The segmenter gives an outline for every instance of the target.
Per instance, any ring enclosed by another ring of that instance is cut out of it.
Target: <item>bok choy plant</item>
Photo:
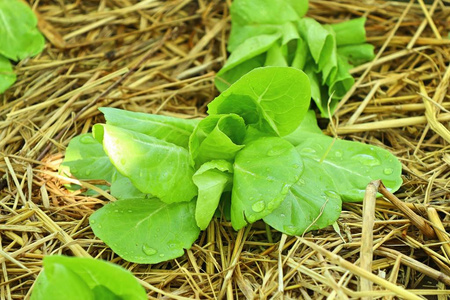
[[[108,184],[99,187],[108,190],[119,201],[111,202],[95,212],[90,218],[90,224],[95,234],[124,259],[138,263],[156,263],[181,256],[194,242],[218,212],[229,210],[232,225],[235,231],[259,220],[286,234],[299,235],[310,230],[322,228],[334,223],[340,214],[342,201],[356,202],[362,201],[365,187],[371,180],[380,179],[394,193],[401,185],[401,164],[389,151],[370,145],[337,139],[324,135],[317,125],[314,112],[308,111],[311,97],[310,81],[303,71],[291,67],[266,67],[255,69],[244,75],[208,105],[208,116],[202,120],[181,119],[165,116],[125,111],[112,108],[99,108],[106,118],[106,124],[95,124],[92,132],[75,137],[68,146],[61,171],[82,180],[105,180]]]

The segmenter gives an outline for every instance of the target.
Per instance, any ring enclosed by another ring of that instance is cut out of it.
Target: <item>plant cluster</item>
[[[364,24],[366,18],[359,18],[331,25],[322,25],[315,20],[304,16],[308,9],[308,0],[282,0],[278,1],[266,0],[257,1],[251,0],[234,0],[231,9],[232,25],[228,45],[228,50],[231,54],[226,63],[218,73],[216,79],[216,87],[222,92],[239,78],[256,67],[269,66],[289,66],[303,70],[309,76],[311,87],[311,95],[323,117],[329,117],[328,106],[332,115],[335,107],[338,102],[354,84],[354,80],[348,71],[354,66],[373,59],[374,55],[373,46],[366,43]]]
[[[37,18],[27,4],[19,0],[0,0],[0,95],[16,81],[16,75],[14,74],[12,65],[10,60],[16,61],[24,59],[28,57],[33,56],[41,52],[45,45],[45,40],[41,33],[36,28],[37,22]]]
[[[372,180],[381,179],[393,192],[401,186],[401,166],[397,159],[386,150],[370,145],[331,138],[323,134],[317,125],[314,112],[308,110],[310,103],[310,81],[303,71],[289,67],[266,67],[255,69],[243,76],[208,105],[208,116],[201,121],[125,111],[112,108],[101,108],[107,124],[95,124],[92,133],[75,137],[69,144],[61,170],[83,180],[104,180],[110,184],[103,185],[119,200],[105,205],[89,218],[94,233],[124,259],[139,263],[156,263],[180,256],[197,238],[201,230],[206,228],[215,214],[231,220],[233,228],[238,230],[261,219],[273,228],[290,235],[299,235],[309,230],[322,228],[335,222],[340,213],[342,201],[362,201],[366,185]]]

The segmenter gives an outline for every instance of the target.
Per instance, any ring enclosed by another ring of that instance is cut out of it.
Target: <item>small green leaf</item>
[[[251,125],[264,132],[273,132],[281,136],[287,135],[298,127],[307,111],[310,101],[310,86],[308,78],[302,71],[293,68],[279,67],[266,67],[253,70],[242,77],[223,93],[212,101],[208,106],[208,114],[225,114],[234,113],[240,115],[245,121],[247,125]]]
[[[28,5],[21,1],[17,0],[0,0],[0,54],[12,60],[17,61],[37,54],[41,52],[45,45],[45,40],[41,33],[37,29],[37,19],[36,17]]]
[[[104,180],[111,183],[117,171],[106,154],[101,143],[94,139],[91,133],[87,133],[74,137],[70,142],[66,150],[65,157],[59,169],[60,172],[66,176],[73,176],[80,180]],[[105,190],[110,187],[106,185],[96,185]],[[73,186],[71,188],[77,188],[79,187]]]
[[[113,125],[122,128],[141,133],[175,144],[182,147],[187,148],[188,144],[189,138],[195,127],[199,122],[199,120],[185,119],[159,115],[127,111],[113,108],[103,107],[99,109],[104,115],[108,125]]]
[[[116,254],[129,261],[144,264],[152,264],[172,259],[184,255],[184,249],[189,249],[197,238],[200,231],[196,224],[195,216],[195,201],[168,204],[155,199],[125,199],[108,204],[94,213],[90,218],[90,223],[95,235],[102,239]]]
[[[303,170],[303,164],[300,156],[289,142],[277,137],[271,137],[267,138],[262,138],[250,143],[242,150],[237,154],[234,166],[234,171],[231,206],[231,215],[233,228],[237,230],[245,226],[247,222],[252,223],[266,216],[279,206],[288,193],[291,186],[298,181]]]
[[[195,217],[198,227],[202,230],[206,229],[210,222],[219,204],[220,199],[223,192],[231,189],[233,167],[231,163],[223,160],[216,160],[205,163],[201,166],[193,176],[193,181],[197,186],[199,191],[198,194]]]
[[[257,67],[263,66],[265,60],[265,56],[258,56],[261,54],[266,52],[270,47],[272,47],[281,36],[279,32],[255,36],[247,39],[234,50],[223,67],[216,75],[215,84],[220,91],[224,91],[232,84],[248,72]]]
[[[189,152],[184,148],[144,134],[131,131],[110,125],[103,125],[104,132],[103,141],[104,148],[112,163],[121,174],[129,178],[135,187],[145,194],[151,194],[167,203],[187,201],[191,200],[197,193],[197,189],[192,180],[192,176],[195,172],[190,164]]]
[[[110,190],[111,195],[117,199],[138,198],[147,198],[151,195],[144,194],[134,186],[129,178],[124,176],[118,172],[113,177],[111,185]]]
[[[236,154],[239,150],[243,148],[242,144],[244,140],[246,127],[243,119],[239,116],[235,114],[230,114],[226,115],[215,115],[209,116],[202,120],[195,129],[190,138],[189,145],[190,154],[192,161],[197,167],[211,160],[221,160],[233,161]]]
[[[91,300],[105,299],[132,300],[147,299],[145,291],[132,274],[128,271],[114,264],[107,262],[90,258],[80,258],[60,256],[48,256],[44,258],[44,268],[37,280],[30,300],[66,299],[93,299]]]
[[[351,45],[357,44],[361,44],[366,42],[366,37],[365,26],[366,18],[356,18],[347,21],[330,25],[335,33],[337,46]]]
[[[303,158],[304,171],[301,178],[291,187],[288,194],[279,207],[275,209],[272,213],[264,217],[264,221],[272,227],[284,233],[291,235],[300,235],[307,231],[323,228],[328,226],[335,222],[340,215],[342,203],[340,198],[336,192],[336,187],[334,182],[324,169],[320,163],[308,158]]]
[[[1,54],[0,56],[0,94],[2,93],[12,85],[13,85],[16,80],[16,76],[14,72],[11,64],[9,60],[3,56]]]
[[[358,202],[363,200],[366,186],[370,181],[381,179],[387,188],[394,192],[402,185],[401,173],[402,167],[397,158],[388,151],[378,147],[361,143],[330,138],[329,136],[316,134],[316,136],[309,136],[302,140],[296,148],[302,157],[307,157],[320,162],[327,173],[335,182],[338,193],[344,202]]]

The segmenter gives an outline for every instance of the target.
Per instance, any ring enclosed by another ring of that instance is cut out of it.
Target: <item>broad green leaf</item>
[[[223,93],[212,101],[208,106],[208,114],[225,114],[234,113],[240,115],[245,121],[247,125],[251,125],[264,132],[273,132],[280,136],[286,135],[290,133],[298,127],[307,111],[310,101],[310,86],[308,78],[302,71],[293,68],[279,67],[266,67],[253,70],[242,77]]]
[[[16,80],[16,76],[14,72],[11,64],[9,60],[3,56],[1,54],[0,56],[0,94],[2,93],[12,85],[13,85]]]
[[[356,18],[347,21],[335,24],[330,25],[335,33],[337,46],[340,46],[356,44],[361,44],[366,42],[366,34],[364,26],[367,18]]]
[[[190,164],[189,153],[185,148],[176,145],[141,133],[131,131],[110,125],[103,125],[104,132],[103,140],[103,144],[105,151],[113,164],[121,174],[129,178],[135,187],[145,194],[150,194],[167,203],[187,201],[191,200],[197,193],[197,189],[192,181],[192,177],[194,170]]]
[[[233,228],[237,230],[245,226],[247,222],[252,223],[268,215],[279,206],[288,193],[291,186],[298,181],[303,170],[303,166],[301,158],[292,145],[288,142],[278,137],[271,137],[260,139],[250,143],[242,150],[237,154],[234,166],[234,171],[231,206],[231,216]]]
[[[28,5],[19,0],[0,0],[0,54],[12,60],[17,61],[37,54],[41,52],[45,45],[45,40],[41,33],[37,29],[37,19],[36,17]]]
[[[104,241],[113,251],[126,260],[137,263],[146,264],[153,264],[172,259],[184,255],[184,249],[189,249],[197,238],[200,231],[196,224],[195,217],[195,201],[168,204],[155,199],[137,199],[126,199],[110,203],[95,212],[90,218],[90,223],[95,235]]]
[[[131,300],[148,299],[144,289],[130,272],[114,264],[105,261],[97,260],[90,258],[80,258],[60,256],[48,256],[44,258],[44,268],[37,280],[31,298],[32,300],[65,299],[108,299]],[[110,298],[104,298],[107,294]]]
[[[113,177],[117,171],[106,154],[101,143],[94,139],[91,133],[82,134],[73,138],[70,142],[66,150],[65,157],[59,169],[61,173],[67,176],[71,175],[80,180],[104,180],[111,183]],[[107,185],[96,185],[105,190],[109,188]]]
[[[202,230],[207,228],[219,204],[222,193],[226,190],[230,190],[232,181],[232,177],[233,167],[231,163],[223,160],[216,160],[205,163],[201,166],[193,176],[193,180],[198,188],[198,194],[195,217],[198,227]]]
[[[227,49],[230,52],[234,52],[239,46],[243,44],[248,40],[258,36],[266,35],[271,36],[279,34],[280,29],[280,25],[266,24],[244,25],[240,25],[239,23],[232,21],[232,25],[230,35],[228,42]],[[233,20],[233,14],[232,17]]]
[[[278,32],[277,33],[260,35],[248,38],[234,50],[223,67],[217,74],[215,81],[217,88],[221,91],[223,91],[253,68],[260,66],[262,66],[265,60],[265,55],[262,57],[257,57],[261,54],[266,52],[282,35]]]
[[[229,114],[227,115],[211,115],[202,120],[195,129],[190,138],[189,145],[189,149],[191,158],[196,167],[197,167],[211,160],[226,160],[232,162],[237,152],[243,148],[243,143],[245,136],[246,127],[243,119],[239,116],[235,114]]]
[[[318,134],[315,136],[309,136],[302,141],[296,148],[302,157],[310,158],[320,163],[328,174],[334,181],[337,188],[337,192],[341,197],[344,202],[353,202],[362,201],[364,196],[366,186],[370,181],[381,179],[387,188],[394,192],[402,185],[401,172],[402,168],[400,163],[395,156],[388,151],[378,147],[371,145],[338,139],[334,139],[328,136]]]
[[[291,235],[300,235],[308,231],[323,228],[330,225],[337,220],[340,214],[342,203],[339,195],[335,192],[336,188],[335,184],[319,162],[307,158],[303,158],[304,171],[301,177],[290,189],[288,194],[279,207],[275,209],[272,213],[264,217],[264,221],[272,227],[284,233]]]
[[[61,299],[74,300],[84,299],[89,300],[96,300],[93,292],[83,278],[75,272],[62,264],[54,263],[48,261],[48,256],[44,260],[44,270],[39,275],[34,286],[30,299],[35,300]]]
[[[107,124],[130,130],[148,135],[177,145],[186,148],[188,147],[189,137],[197,124],[198,124],[199,120],[185,119],[159,115],[128,111],[107,107],[103,107],[98,109],[104,114]]]
[[[299,37],[296,42],[297,42],[297,46],[294,54],[294,58],[291,65],[292,67],[303,70],[306,62],[307,57],[310,55],[308,51],[309,51],[307,45],[304,40],[300,37]]]

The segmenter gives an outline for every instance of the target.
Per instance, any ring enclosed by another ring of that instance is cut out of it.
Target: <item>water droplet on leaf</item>
[[[268,157],[269,156],[277,156],[282,154],[288,150],[286,147],[278,145],[276,145],[271,149],[267,152]]]
[[[341,150],[337,150],[335,153],[335,155],[336,157],[340,158],[344,155],[343,154]]]
[[[281,194],[284,195],[285,195],[289,192],[290,186],[286,184],[287,185],[284,185],[281,191]]]
[[[391,175],[393,173],[393,169],[391,168],[385,168],[383,172],[385,175]]]
[[[291,225],[287,225],[283,227],[284,232],[289,235],[295,235],[296,231],[296,228],[293,226]]]
[[[249,215],[248,217],[247,215],[247,220],[251,223],[255,222],[256,220],[256,216],[254,215]]]
[[[126,162],[125,158],[122,158],[120,161],[120,162],[123,166]]]
[[[259,201],[257,202],[252,205],[252,210],[258,213],[264,210],[265,206],[265,202],[263,201]]]
[[[315,149],[306,147],[307,148],[302,148],[300,151],[300,153],[309,154],[315,154],[316,152],[316,150]]]
[[[85,173],[86,176],[89,176],[91,174],[91,170],[87,170]]]
[[[148,245],[147,244],[143,244],[142,249],[142,250],[147,256],[151,256],[156,254],[157,252],[158,251],[153,248],[152,248]]]
[[[379,160],[373,156],[368,154],[358,154],[354,156],[353,155],[352,159],[357,161],[366,166],[373,167],[373,166],[377,166],[381,164]]]
[[[338,194],[334,191],[329,190],[325,190],[324,192],[326,196],[330,197],[331,198],[339,199],[340,198]]]

